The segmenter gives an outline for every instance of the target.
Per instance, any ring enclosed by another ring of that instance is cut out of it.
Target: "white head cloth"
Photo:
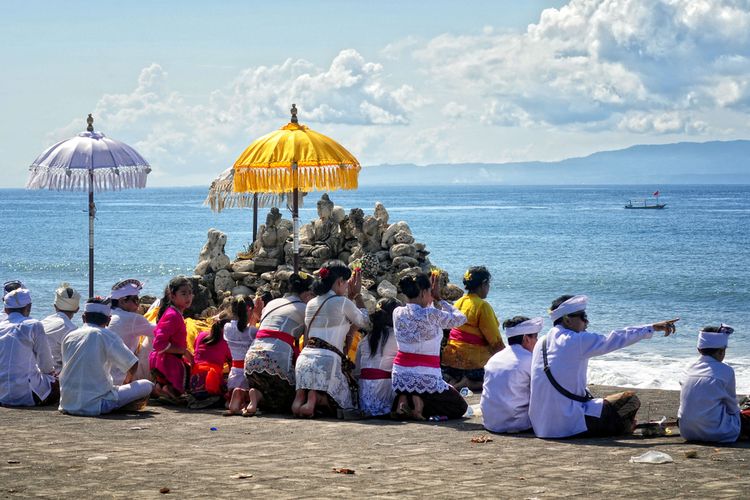
[[[586,310],[588,298],[586,295],[576,295],[559,305],[556,309],[549,312],[550,317],[553,322],[566,315]]]
[[[89,303],[87,302],[84,306],[84,313],[98,313],[103,314],[107,316],[111,316],[111,308],[109,304],[97,303]]]
[[[135,280],[126,280],[126,281],[115,284],[111,292],[110,299],[120,299],[129,296],[138,296],[143,286],[139,281]]]
[[[541,317],[535,317],[512,327],[506,328],[506,334],[508,338],[515,336],[530,334],[537,334],[543,329],[544,319]]]
[[[23,288],[19,288],[5,294],[4,299],[5,304],[5,308],[14,309],[19,309],[27,306],[32,303],[31,296],[29,290]]]
[[[734,332],[734,329],[728,325],[721,324],[718,332],[708,332],[701,330],[699,334],[697,345],[697,349],[712,348],[727,348],[729,335]]]
[[[55,292],[55,299],[54,304],[59,310],[71,312],[79,310],[81,295],[67,283],[61,283],[60,287]]]

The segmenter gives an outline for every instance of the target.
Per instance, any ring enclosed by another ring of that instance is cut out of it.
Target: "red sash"
[[[260,329],[256,335],[256,339],[269,338],[273,338],[281,341],[287,344],[292,348],[293,352],[293,358],[295,362],[300,352],[295,339],[293,336],[285,332],[265,329]]]
[[[405,367],[414,367],[421,366],[433,368],[440,368],[440,356],[436,355],[429,355],[401,352],[403,351],[398,351],[393,363]]]
[[[485,346],[489,345],[485,338],[483,337],[467,333],[455,328],[450,330],[449,340],[458,341],[474,345],[480,345]]]
[[[363,380],[370,380],[391,379],[391,372],[379,369],[371,368],[361,368],[360,379]]]
[[[237,368],[244,369],[244,360],[232,360],[231,367],[233,368]]]

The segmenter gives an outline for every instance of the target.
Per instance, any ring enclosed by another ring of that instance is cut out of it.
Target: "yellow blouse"
[[[477,345],[450,339],[442,351],[442,364],[449,367],[468,370],[483,368],[491,356],[504,347],[499,328],[499,323],[494,311],[489,303],[475,294],[469,293],[462,297],[453,305],[467,317],[467,322],[458,329],[467,334],[483,337],[489,345]]]

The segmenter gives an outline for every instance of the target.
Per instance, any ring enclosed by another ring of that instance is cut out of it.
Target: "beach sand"
[[[483,430],[480,418],[438,423],[321,420],[307,421],[271,415],[252,418],[222,417],[219,410],[192,411],[151,405],[145,412],[90,418],[64,416],[52,408],[18,409],[0,408],[0,423],[3,433],[0,462],[0,497],[5,498],[158,498],[165,487],[176,498],[250,498],[258,495],[275,498],[377,496],[387,498],[538,498],[585,496],[591,498],[747,498],[750,491],[750,443],[722,446],[686,443],[680,436],[649,438],[637,437],[573,440],[541,440],[528,435],[493,435]],[[679,395],[677,391],[637,390],[644,403],[639,418],[676,417]],[[629,458],[654,449],[671,455],[675,462],[661,465],[629,463]],[[615,392],[618,388],[592,387],[597,396]],[[491,442],[471,443],[474,436],[490,436]],[[354,474],[334,473],[333,468],[354,470]],[[687,451],[697,451],[697,458],[686,458]],[[478,403],[477,394],[469,402]]]

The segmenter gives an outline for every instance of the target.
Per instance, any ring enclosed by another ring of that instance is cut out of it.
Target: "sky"
[[[339,141],[365,165],[530,161],[551,161],[639,144],[742,139],[750,137],[750,0],[702,0],[442,1],[234,1],[67,2],[6,0],[0,20],[0,170],[0,187],[23,187],[31,163],[44,149],[85,129],[86,114],[93,113],[96,129],[137,149],[153,165],[149,186],[207,185],[255,139],[288,123],[291,103],[298,105],[300,122]]]

